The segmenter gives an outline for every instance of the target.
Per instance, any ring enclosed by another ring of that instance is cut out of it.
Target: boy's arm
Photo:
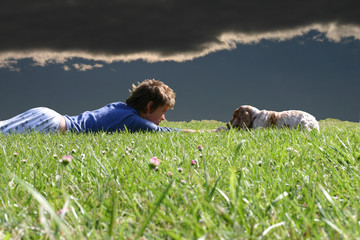
[[[221,127],[216,128],[218,129],[204,130],[199,130],[185,129],[181,129],[181,132],[216,132],[220,131],[229,130],[226,128],[221,126]]]
[[[192,132],[190,133],[196,132],[200,132],[211,131],[213,130],[200,130],[186,129],[181,129],[181,132],[188,132],[186,133]]]

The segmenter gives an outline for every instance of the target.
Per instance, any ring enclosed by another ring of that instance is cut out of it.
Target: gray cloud
[[[306,1],[284,0],[275,1],[261,0],[249,1],[227,0],[222,1],[150,0],[111,0],[107,1],[69,0],[5,0],[0,2],[0,67],[16,68],[12,66],[19,59],[30,58],[38,65],[43,66],[49,63],[64,63],[69,59],[77,57],[110,63],[116,61],[129,61],[141,59],[151,62],[171,60],[176,61],[184,61],[203,56],[211,52],[235,48],[237,44],[257,43],[262,39],[287,40],[313,30],[318,31],[334,42],[349,37],[360,39],[360,2],[353,0],[336,1],[322,0]]]

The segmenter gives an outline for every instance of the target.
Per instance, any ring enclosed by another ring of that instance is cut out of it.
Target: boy
[[[173,109],[175,102],[175,94],[172,89],[160,81],[147,79],[137,86],[133,85],[133,90],[125,103],[119,102],[112,103],[93,111],[87,111],[77,116],[63,116],[53,110],[43,107],[31,109],[19,115],[4,121],[0,121],[0,132],[5,133],[24,133],[29,131],[46,132],[64,132],[68,131],[77,132],[95,132],[104,131],[109,132],[122,131],[126,129],[131,132],[143,131],[164,132],[182,131],[187,132],[195,132],[195,130],[183,130],[157,126],[165,119],[165,114],[168,109]]]

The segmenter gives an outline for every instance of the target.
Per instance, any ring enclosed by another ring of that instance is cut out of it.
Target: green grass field
[[[77,134],[36,134],[0,136],[0,239],[224,239],[356,239],[360,237],[360,124],[333,120],[320,121],[321,133],[282,129],[201,133],[173,133],[159,134],[155,133]],[[225,124],[213,121],[193,121],[191,122],[165,122],[163,126],[199,129],[211,129]],[[156,170],[149,167],[151,157],[157,157],[161,162]],[[61,160],[63,155],[72,155],[72,161],[67,164]],[[197,150],[199,145],[203,147],[202,151]]]

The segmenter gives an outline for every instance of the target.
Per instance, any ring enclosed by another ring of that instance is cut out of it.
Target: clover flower
[[[183,170],[184,169],[180,167],[176,169],[179,171],[177,172],[182,172]]]
[[[168,171],[170,172],[167,173],[169,177],[172,177],[173,176],[172,172]]]
[[[132,153],[133,151],[130,147],[126,147],[125,150],[125,154],[128,155]]]
[[[65,213],[69,211],[69,208],[65,208],[67,209],[63,208],[59,210],[58,210],[57,214],[60,215],[64,212]]]
[[[203,149],[202,145],[199,145],[198,148],[199,151],[202,151]]]
[[[64,165],[65,165],[69,164],[72,160],[72,156],[68,155],[65,155],[61,157],[60,162]]]
[[[198,164],[197,160],[192,160],[191,163],[191,165],[197,165]]]
[[[186,184],[186,181],[184,180],[179,181],[183,184]]]
[[[157,168],[160,164],[160,160],[156,157],[152,157],[149,162],[149,166],[152,170],[153,169]]]

